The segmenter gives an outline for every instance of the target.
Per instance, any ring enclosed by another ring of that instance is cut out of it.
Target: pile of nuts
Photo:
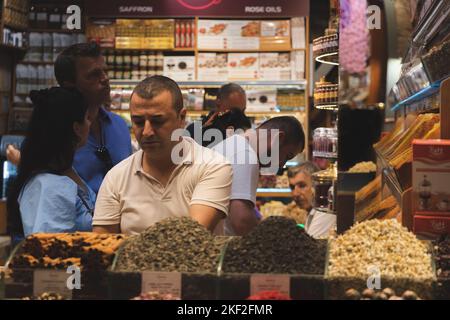
[[[377,171],[377,167],[376,164],[370,161],[366,162],[360,162],[356,164],[351,168],[350,168],[348,172],[351,173],[366,173],[375,172]]]
[[[124,244],[118,255],[116,267],[116,271],[134,272],[147,271],[165,271],[170,272],[174,271],[183,272],[217,272],[218,262],[222,247],[227,240],[225,237],[215,237],[205,228],[195,221],[188,217],[172,218],[164,220],[150,227],[145,231],[138,235],[129,238]]]
[[[401,296],[397,296],[394,290],[390,288],[386,288],[383,290],[378,292],[372,289],[365,289],[361,294],[358,290],[352,289],[348,289],[345,294],[345,298],[349,300],[422,300],[415,292],[410,290],[406,290]]]
[[[355,225],[347,232],[333,241],[330,245],[328,274],[330,278],[346,277],[367,279],[367,277],[373,275],[374,270],[378,270],[381,277],[421,280],[434,280],[430,256],[427,245],[418,240],[415,236],[395,220],[370,220]]]

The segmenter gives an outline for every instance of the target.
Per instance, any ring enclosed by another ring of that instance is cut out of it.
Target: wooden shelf
[[[272,188],[258,188],[257,191],[257,197],[264,197],[269,198],[267,197],[274,198],[291,198],[292,196],[291,190],[288,188],[284,189]]]
[[[291,115],[294,113],[302,113],[305,111],[286,111],[280,112],[268,111],[266,112],[248,112],[244,113],[249,117],[256,116],[268,116],[266,115],[274,116],[278,116]],[[206,115],[211,111],[209,110],[187,110],[187,115],[192,116],[201,116]],[[118,113],[130,113],[130,110],[114,109],[116,110],[111,110],[111,112]]]
[[[13,51],[21,53],[27,53],[25,52],[29,49],[27,48],[17,47],[12,45],[6,44],[0,44],[0,50],[3,49],[9,51]]]
[[[251,53],[270,52],[287,52],[294,51],[293,49],[283,49],[285,50],[275,49],[198,49],[198,52],[216,52],[235,53]],[[300,51],[299,50],[299,49],[295,49],[295,51]]]
[[[172,50],[170,51],[179,52],[193,52],[197,50],[194,48],[175,48]]]
[[[291,86],[300,87],[300,89],[305,89],[307,85],[307,80],[294,80],[266,81],[262,80],[250,81],[235,81],[231,80],[227,81],[196,81],[179,81],[177,82],[180,87],[186,87],[193,88],[197,87],[201,88],[208,87],[219,87],[230,82],[236,83],[242,86],[265,86],[282,87],[286,87]],[[110,84],[115,87],[120,86],[134,86],[138,84],[141,80],[119,80],[111,79]]]
[[[15,31],[19,31],[26,32],[30,29],[28,28],[30,27],[18,26],[11,24],[5,23],[4,26],[4,28],[13,29]]]
[[[53,65],[54,63],[55,62],[51,62],[35,61],[21,61],[17,63],[21,64],[38,65]]]

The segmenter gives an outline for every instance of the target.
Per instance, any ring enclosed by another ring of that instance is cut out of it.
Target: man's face
[[[107,74],[107,67],[105,63],[104,58],[101,56],[96,58],[90,57],[85,57],[77,58],[76,63],[76,78],[75,87],[83,94],[89,105],[98,105],[107,104],[110,100],[110,91],[109,80]]]
[[[133,126],[133,130],[136,138],[147,157],[154,158],[170,155],[174,146],[179,142],[177,141],[171,141],[172,132],[177,129],[183,128],[186,111],[184,108],[178,114],[172,105],[172,97],[169,91],[163,91],[152,99],[144,99],[133,93],[130,103],[131,118]]]
[[[267,159],[262,162],[260,157],[260,165],[263,167],[276,167],[279,169],[284,167],[287,161],[295,157],[303,151],[303,146],[299,146],[295,144],[289,144],[285,143],[285,132],[277,130],[261,131],[267,129],[259,129],[257,133],[258,141],[258,150],[259,156],[264,155],[270,159],[270,163],[266,163]],[[274,163],[271,161],[276,161],[278,158],[278,163]],[[267,141],[265,145],[262,141]]]
[[[287,161],[295,157],[300,153],[303,151],[303,147],[299,147],[298,145],[282,144],[281,143],[281,147],[279,149],[279,168],[280,168],[284,167]]]
[[[219,111],[224,112],[231,109],[236,108],[240,109],[243,113],[245,111],[246,107],[246,97],[245,93],[236,92],[232,92],[227,98],[218,101],[218,105]]]
[[[289,178],[289,182],[292,193],[293,198],[298,207],[308,211],[312,209],[313,203],[313,199],[314,195],[311,176],[308,174],[303,172],[299,172],[293,178]]]

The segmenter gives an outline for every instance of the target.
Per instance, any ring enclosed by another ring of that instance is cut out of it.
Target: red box
[[[450,217],[436,216],[426,216],[414,215],[414,221],[413,232],[416,234],[425,236],[433,238],[446,234],[450,234]]]
[[[412,182],[412,211],[414,215],[427,216],[435,216],[450,217],[450,140],[432,139],[428,140],[413,140],[413,147]]]

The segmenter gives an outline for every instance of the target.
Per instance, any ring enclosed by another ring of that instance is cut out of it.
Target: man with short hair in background
[[[312,174],[320,170],[314,163],[307,161],[288,169],[288,174],[289,184],[292,191],[293,199],[298,207],[307,211],[308,213],[305,225],[305,231],[314,238],[321,238],[329,236],[330,232],[336,227],[336,215],[316,210],[313,208],[314,202],[314,188],[312,178]]]

